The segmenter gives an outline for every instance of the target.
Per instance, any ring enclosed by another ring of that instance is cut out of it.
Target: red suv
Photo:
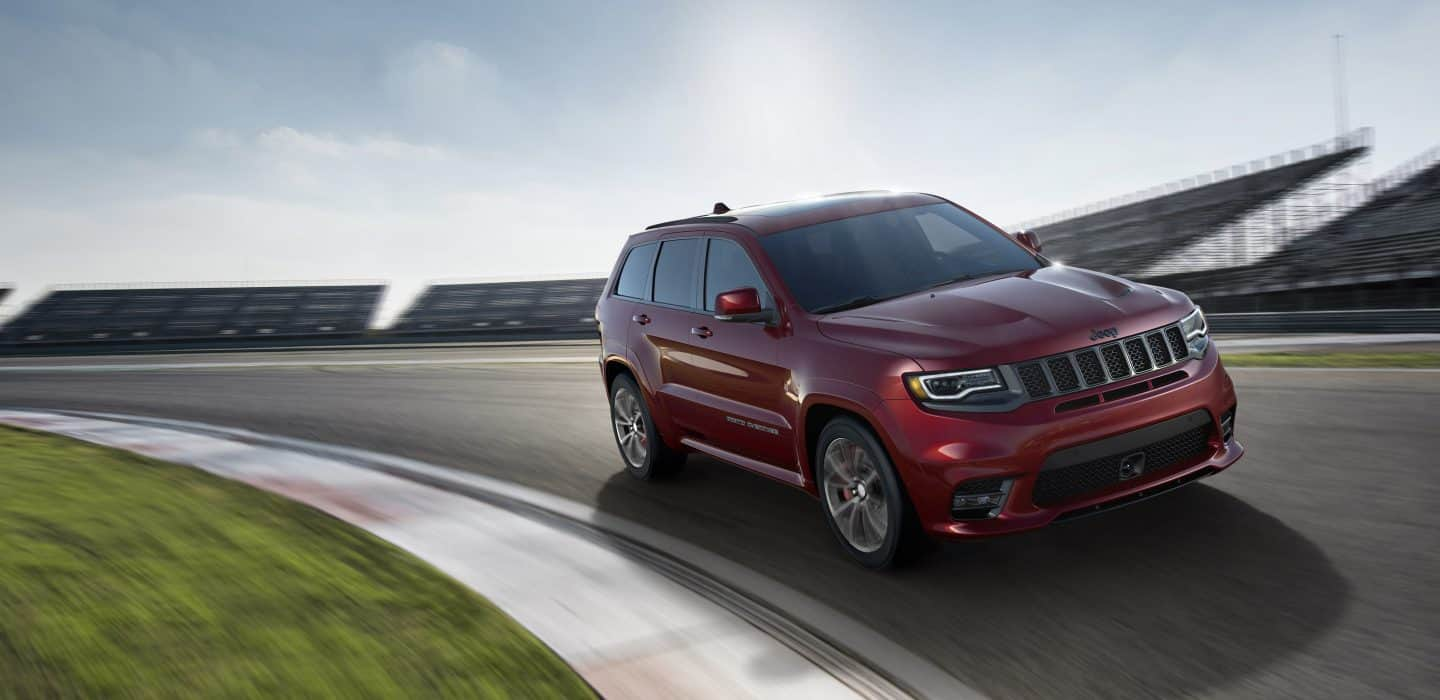
[[[965,538],[1017,532],[1133,502],[1213,474],[1239,460],[1244,449],[1233,439],[1236,393],[1208,337],[1205,318],[1185,294],[1047,261],[1033,233],[1009,235],[967,210],[936,195],[863,191],[731,210],[653,225],[629,238],[598,304],[603,367],[617,443],[628,472],[645,480],[675,469],[689,452],[700,452],[818,495],[831,530],[848,554],[869,567],[886,567],[900,560],[930,536]]]

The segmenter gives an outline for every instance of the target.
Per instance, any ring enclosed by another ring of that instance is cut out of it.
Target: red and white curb
[[[392,456],[202,424],[103,414],[0,410],[0,423],[49,432],[194,467],[302,502],[363,528],[411,552],[490,599],[559,654],[603,695],[614,698],[875,697],[976,697],[975,693],[945,672],[823,606],[778,585],[693,551],[686,554],[766,594],[765,603],[718,582],[661,550],[685,547],[572,502],[498,481]]]

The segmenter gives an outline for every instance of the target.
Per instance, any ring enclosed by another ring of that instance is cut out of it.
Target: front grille
[[[1100,345],[1087,347],[1071,352],[1032,360],[1013,365],[1023,387],[1031,400],[1070,393],[1108,384],[1173,365],[1188,358],[1188,350],[1178,324],[1166,326]]]
[[[1106,382],[1105,370],[1095,350],[1085,350],[1076,353],[1075,358],[1086,384],[1090,386],[1096,386]]]
[[[1163,366],[1171,364],[1171,355],[1163,337],[1160,333],[1153,333],[1146,337],[1153,358],[1157,366]]]
[[[1064,393],[1080,388],[1080,383],[1077,375],[1067,356],[1059,356],[1047,359],[1047,365],[1059,392]]]
[[[1107,369],[1113,379],[1118,379],[1128,377],[1131,373],[1123,352],[1118,344],[1102,347],[1102,353],[1105,359]]]
[[[1165,334],[1171,348],[1172,352],[1175,357],[1185,357],[1188,353],[1188,348],[1182,332],[1178,326],[1173,326],[1166,329]]]
[[[1032,499],[1036,506],[1046,507],[1074,499],[1112,486],[1121,482],[1121,461],[1129,456],[1141,451],[1145,454],[1144,469],[1140,476],[1149,476],[1189,466],[1207,454],[1212,427],[1207,420],[1206,424],[1193,427],[1133,449],[1128,449],[1073,465],[1041,471],[1033,490]]]
[[[1033,398],[1047,397],[1051,393],[1049,382],[1040,366],[1036,363],[1018,366],[1017,372],[1028,394]]]
[[[1139,337],[1126,340],[1124,346],[1130,362],[1136,373],[1141,373],[1151,369],[1151,365],[1149,357],[1144,345]]]

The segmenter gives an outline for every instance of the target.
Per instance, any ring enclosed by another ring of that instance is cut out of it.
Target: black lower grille
[[[1122,461],[1129,460],[1131,468],[1137,460],[1133,457],[1138,453],[1144,453],[1143,469],[1130,477],[1153,474],[1181,468],[1195,462],[1207,453],[1212,427],[1208,422],[1141,446],[1061,468],[1042,470],[1035,484],[1032,499],[1036,506],[1045,507],[1068,501],[1122,482]]]

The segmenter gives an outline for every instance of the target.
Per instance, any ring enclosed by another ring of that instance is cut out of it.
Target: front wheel
[[[923,546],[923,538],[903,487],[883,446],[866,426],[847,416],[833,419],[822,431],[817,448],[821,497],[824,512],[831,531],[849,555],[866,567],[878,569],[888,568],[907,560]]]
[[[686,455],[670,449],[662,441],[639,387],[629,375],[621,374],[612,382],[610,396],[611,418],[617,445],[628,473],[641,480],[650,480],[672,472],[680,467]]]

